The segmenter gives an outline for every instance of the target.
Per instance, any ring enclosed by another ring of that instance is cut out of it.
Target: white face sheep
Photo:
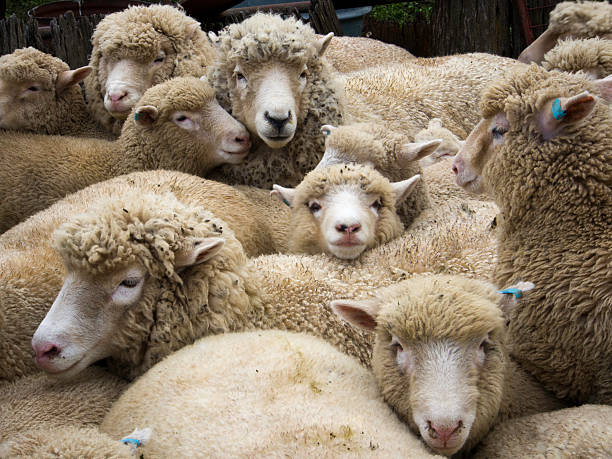
[[[297,188],[291,189],[275,185],[271,194],[291,206],[292,212],[289,233],[289,250],[296,252],[310,253],[327,252],[341,259],[355,259],[365,250],[398,237],[403,227],[395,211],[395,206],[408,196],[420,179],[419,174],[401,182],[391,183],[379,173],[369,166],[340,164],[314,170],[308,174]]]
[[[453,165],[459,185],[479,191],[484,190],[493,197],[503,216],[498,229],[498,261],[492,278],[500,286],[520,277],[528,278],[541,286],[516,314],[510,325],[514,354],[523,366],[558,397],[580,402],[610,403],[612,399],[609,363],[612,359],[609,310],[612,305],[610,221],[612,205],[611,175],[612,167],[612,119],[609,103],[612,99],[612,76],[602,80],[590,80],[586,75],[547,71],[532,64],[526,71],[511,74],[486,90],[481,100],[483,120],[470,135]]]
[[[85,80],[86,95],[93,114],[108,129],[117,132],[132,108],[148,88],[174,77],[185,76],[199,77],[205,73],[205,67],[214,59],[214,49],[208,41],[198,22],[184,14],[180,9],[167,5],[152,5],[147,7],[141,6],[131,7],[123,11],[106,16],[97,26],[92,37],[93,48],[90,63],[93,69],[91,76]]]
[[[384,397],[404,421],[436,452],[447,455],[470,450],[485,436],[491,426],[500,419],[542,411],[548,411],[562,406],[556,399],[532,382],[510,361],[506,346],[505,317],[516,304],[516,298],[510,293],[502,295],[491,284],[458,276],[437,275],[433,276],[418,276],[377,291],[376,298],[365,300],[335,300],[331,305],[339,315],[358,327],[376,331],[376,339],[373,352],[372,367]],[[534,284],[524,282],[507,289],[518,296],[532,288]]]

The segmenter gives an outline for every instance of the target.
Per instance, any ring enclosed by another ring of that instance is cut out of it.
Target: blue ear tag
[[[290,207],[291,205],[284,197],[282,200],[283,203]]]
[[[134,120],[137,121],[140,119],[140,113],[138,112],[137,111],[134,115]]]
[[[141,442],[137,439],[126,437],[120,440],[123,444],[133,444],[137,447],[141,446]]]
[[[522,296],[522,292],[520,289],[516,288],[510,288],[506,289],[498,291],[498,293],[505,294],[513,294],[516,299],[518,299]]]
[[[561,108],[560,98],[556,98],[558,99],[555,99],[552,105],[552,112],[553,116],[556,120],[560,120],[561,119],[565,116],[567,112]]]

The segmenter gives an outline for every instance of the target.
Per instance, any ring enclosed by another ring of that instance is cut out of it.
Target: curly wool
[[[395,197],[388,180],[371,167],[357,164],[339,164],[320,169],[316,169],[308,173],[300,185],[296,188],[294,197],[291,207],[291,226],[295,229],[290,232],[289,250],[293,252],[314,254],[320,252],[323,248],[319,242],[323,238],[307,205],[309,200],[321,198],[332,190],[348,185],[358,185],[364,193],[380,196],[382,206],[379,211],[376,226],[375,245],[381,245],[399,236],[403,230],[403,226],[395,210]]]
[[[149,6],[131,6],[120,12],[108,15],[98,24],[92,36],[92,51],[90,61],[93,70],[85,81],[85,90],[90,111],[98,121],[108,129],[118,133],[124,120],[116,120],[104,108],[104,97],[107,74],[106,68],[102,65],[103,61],[111,62],[126,58],[141,62],[153,61],[163,46],[175,55],[170,67],[156,73],[153,83],[155,85],[174,77],[185,76],[199,77],[205,74],[206,68],[215,58],[214,49],[197,21],[187,16],[180,8],[168,5],[153,5]]]
[[[542,66],[548,70],[558,70],[573,73],[583,71],[591,75],[595,78],[604,78],[612,73],[612,40],[596,38],[591,39],[571,40],[560,41],[552,50],[545,54]]]
[[[560,97],[569,97],[588,91],[597,95],[597,87],[584,75],[549,72],[533,64],[526,71],[513,73],[484,92],[481,104],[483,116],[487,119],[502,111],[507,116],[510,128],[492,160],[485,165],[482,175],[504,217],[499,230],[498,261],[493,278],[498,286],[508,285],[518,279],[528,279],[539,287],[512,317],[510,328],[516,359],[544,385],[560,397],[580,402],[612,403],[612,385],[609,363],[612,359],[612,337],[608,331],[612,325],[609,312],[612,302],[611,272],[612,182],[612,118],[607,102],[599,100],[587,118],[568,126],[564,133],[545,142],[531,121],[548,101]]]
[[[365,69],[376,65],[396,63],[416,58],[410,52],[401,47],[374,39],[364,37],[340,36],[332,39],[325,54],[327,60],[336,71],[343,73],[347,73]]]
[[[293,18],[283,19],[279,16],[258,13],[238,24],[231,24],[219,33],[218,57],[215,63],[208,68],[208,78],[215,89],[221,105],[236,116],[239,121],[244,122],[240,117],[242,100],[238,94],[229,90],[228,82],[232,79],[236,65],[265,66],[276,62],[307,65],[309,73],[308,82],[301,96],[301,112],[296,114],[298,123],[294,137],[288,145],[279,149],[271,149],[259,140],[245,161],[239,165],[223,165],[214,178],[234,184],[244,184],[270,189],[274,183],[284,186],[297,186],[308,172],[316,167],[324,152],[324,140],[319,131],[321,125],[328,124],[337,125],[342,123],[341,87],[333,78],[325,60],[320,57],[317,48],[318,39],[312,28]]]
[[[548,30],[558,35],[570,35],[576,38],[594,38],[600,35],[604,35],[612,33],[612,6],[606,1],[582,1],[578,2],[562,2],[557,4],[550,14]]]

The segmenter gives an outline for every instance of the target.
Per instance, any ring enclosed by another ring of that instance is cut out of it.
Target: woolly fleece
[[[557,4],[550,14],[548,30],[557,35],[570,35],[575,38],[594,38],[598,36],[612,33],[612,6],[606,1],[582,1],[580,2],[562,2]]]
[[[571,40],[560,41],[552,50],[545,54],[542,66],[547,70],[557,70],[574,73],[579,71],[583,71],[589,74],[596,79],[605,78],[612,73],[612,40],[596,38],[591,39]]]
[[[364,455],[371,457],[439,457],[431,454],[381,400],[373,376],[353,359],[341,353],[320,339],[299,334],[277,331],[261,331],[223,335],[205,338],[165,359],[140,378],[114,405],[101,426],[102,431],[117,439],[134,425],[150,425],[154,433],[149,443],[141,449],[145,457],[352,457]]]
[[[113,62],[122,59],[131,59],[145,64],[154,60],[161,49],[165,52],[167,57],[162,68],[156,72],[153,82],[153,86],[175,77],[186,76],[200,77],[205,74],[206,68],[215,58],[214,49],[197,21],[185,15],[182,9],[168,5],[152,5],[150,6],[131,6],[122,11],[108,15],[98,23],[92,37],[92,50],[89,65],[93,66],[93,72],[85,79],[85,91],[90,111],[98,122],[110,131],[118,134],[124,121],[113,118],[104,107],[104,98],[107,75],[106,62]]]
[[[596,95],[598,91],[586,76],[546,71],[532,64],[527,71],[513,73],[485,91],[481,103],[482,117],[489,118],[502,111],[506,114],[510,128],[494,156],[483,168],[482,177],[504,216],[499,229],[498,260],[493,279],[498,286],[509,285],[518,279],[528,279],[538,287],[513,315],[510,326],[514,355],[524,368],[560,397],[580,402],[612,403],[612,336],[609,332],[612,327],[612,237],[612,136],[612,114],[607,103],[599,99],[587,118],[568,128],[566,133],[545,142],[530,121],[545,103],[558,97],[569,97],[587,90]]]
[[[279,16],[257,13],[239,24],[231,24],[220,32],[217,45],[219,54],[215,64],[209,66],[208,77],[216,91],[220,103],[237,119],[246,124],[242,114],[245,108],[237,91],[229,89],[228,83],[234,76],[236,65],[255,67],[271,66],[276,62],[307,65],[309,76],[299,104],[301,112],[297,114],[298,123],[294,138],[283,148],[271,149],[252,133],[254,147],[245,162],[239,165],[224,165],[213,178],[233,184],[246,184],[271,190],[273,184],[296,187],[308,172],[316,167],[324,152],[324,140],[320,133],[320,126],[327,124],[337,125],[342,124],[341,87],[333,78],[326,62],[318,53],[318,39],[312,28],[293,18],[283,19]]]

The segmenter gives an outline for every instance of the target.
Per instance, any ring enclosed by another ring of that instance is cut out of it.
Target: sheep
[[[232,184],[243,184],[269,189],[275,184],[292,187],[297,186],[306,174],[315,167],[323,155],[324,141],[319,132],[320,126],[326,124],[338,125],[342,123],[341,85],[333,77],[328,65],[322,57],[329,44],[333,33],[318,40],[311,27],[293,18],[283,19],[279,16],[257,13],[239,24],[230,25],[220,32],[219,36],[211,35],[218,49],[218,60],[208,68],[208,76],[223,107],[248,128],[253,139],[254,147],[246,161],[239,166],[225,166],[210,177]]]
[[[375,297],[363,300],[334,300],[331,305],[335,312],[357,327],[376,332],[372,361],[372,368],[383,396],[399,416],[437,453],[450,456],[458,452],[469,452],[486,434],[492,425],[508,418],[562,408],[563,404],[540,386],[509,357],[506,345],[505,324],[508,312],[516,306],[517,299],[507,292],[502,299],[493,285],[482,281],[447,275],[414,277],[378,291]],[[518,296],[534,287],[528,282],[520,282],[509,289]]]
[[[390,457],[434,457],[382,401],[372,375],[355,360],[343,354],[321,339],[297,333],[270,330],[227,334],[203,338],[166,358],[137,380],[113,406],[100,427],[101,431],[117,439],[136,425],[147,425],[154,431],[151,440],[139,451],[146,457],[220,457],[343,457],[347,456]]]
[[[465,138],[479,119],[475,102],[479,100],[480,92],[491,81],[501,76],[514,67],[524,66],[512,59],[481,53],[459,55],[431,58],[419,58],[396,65],[384,65],[349,74],[343,78],[345,89],[344,115],[346,122],[375,122],[382,123],[389,129],[406,134],[412,138],[420,131],[428,126],[429,120],[433,118],[440,118],[444,127],[460,138]]]
[[[86,66],[72,70],[62,60],[30,47],[17,50],[0,58],[0,128],[54,135],[68,135],[90,137],[110,138],[102,127],[97,124],[88,114],[86,104],[79,84],[91,71],[91,67]]]
[[[134,173],[91,186],[61,200],[0,236],[0,379],[11,379],[31,373],[36,369],[30,341],[37,327],[43,319],[61,288],[64,272],[61,260],[52,247],[52,234],[55,228],[72,216],[86,211],[92,202],[103,197],[118,200],[123,194],[137,197],[142,194],[155,193],[162,195],[172,192],[181,200],[189,204],[202,206],[213,209],[232,229],[248,256],[285,251],[286,233],[275,234],[276,228],[282,226],[271,221],[269,213],[261,212],[252,190],[248,195],[229,186],[178,172],[162,171],[149,171]],[[277,213],[288,221],[289,209],[278,202]],[[275,203],[265,190],[260,193]]]
[[[500,424],[490,433],[486,436],[474,454],[474,459],[483,459],[493,457],[503,459],[510,459],[518,457],[563,457],[602,458],[610,456],[612,440],[612,427],[610,423],[612,416],[612,407],[605,405],[584,405],[577,407],[569,408],[546,413],[541,413],[510,420]]]
[[[366,249],[383,244],[399,236],[403,230],[403,225],[395,210],[396,206],[410,195],[420,179],[420,174],[403,181],[391,183],[372,167],[358,164],[338,164],[311,171],[296,189],[275,185],[271,194],[291,207],[290,225],[292,230],[288,233],[288,247],[291,252],[312,254],[322,252],[329,253],[341,259],[353,259],[359,257]]]
[[[601,37],[607,39],[612,39],[612,5],[604,1],[589,1],[573,2],[565,1],[557,4],[550,14],[549,27],[538,38],[522,51],[518,58],[520,62],[529,63],[533,62],[540,63],[543,59],[546,53],[556,45],[558,40],[568,38],[576,39]]]
[[[64,283],[54,303],[34,334],[32,341],[38,367],[56,377],[69,379],[97,360],[105,359],[113,373],[131,379],[141,374],[166,355],[206,335],[252,328],[278,328],[308,332],[325,338],[345,352],[359,358],[365,365],[369,361],[370,345],[369,336],[342,323],[327,307],[304,307],[304,300],[315,294],[304,284],[302,295],[294,297],[292,302],[275,302],[278,292],[263,293],[263,273],[250,269],[241,245],[228,225],[200,206],[183,204],[173,194],[135,193],[103,196],[87,203],[87,212],[70,218],[55,231],[54,242],[66,270]]]
[[[358,37],[344,36],[342,37],[334,37],[331,41],[325,54],[326,59],[337,72],[344,73],[348,73],[387,63],[395,63],[413,59],[416,57],[405,49],[398,46],[373,39],[364,37]],[[319,34],[318,38],[323,38]]]
[[[210,86],[204,81],[192,77],[174,79],[149,89],[135,107],[129,121],[125,124],[121,137],[115,142],[91,139],[16,133],[6,133],[0,139],[0,149],[4,152],[0,158],[0,232],[4,231],[35,212],[43,209],[67,194],[114,176],[139,170],[166,168],[201,175],[218,164],[242,161],[249,150],[249,135],[245,128],[220,107]]]
[[[51,381],[42,373],[24,377],[12,382],[0,382],[0,443],[10,440],[21,433],[44,428],[50,430],[61,427],[94,427],[100,424],[113,403],[127,386],[127,382],[97,367],[90,367],[72,381]]]
[[[185,15],[182,9],[168,5],[151,5],[149,6],[132,6],[120,12],[108,15],[97,25],[92,37],[92,50],[89,64],[93,70],[85,80],[85,91],[89,109],[94,118],[109,131],[119,134],[123,123],[133,107],[148,88],[175,77],[199,77],[205,74],[206,68],[215,58],[215,52],[213,47],[197,21]]]
[[[460,140],[457,136],[447,129],[443,127],[441,118],[431,118],[427,127],[416,134],[414,138],[414,142],[425,142],[439,139],[443,142],[430,154],[420,160],[421,167],[427,167],[441,160],[441,158],[454,157],[463,146],[466,141]]]
[[[557,70],[575,73],[579,71],[584,71],[595,79],[604,78],[612,73],[612,39],[608,40],[597,38],[560,41],[552,50],[545,54],[542,66],[548,70]]]
[[[523,366],[558,397],[581,403],[612,403],[612,384],[610,366],[612,359],[612,317],[609,313],[612,302],[611,266],[612,241],[610,234],[612,199],[612,137],[612,114],[608,106],[612,98],[612,78],[592,81],[584,74],[548,72],[534,64],[525,71],[512,74],[494,84],[483,93],[481,108],[483,119],[474,129],[453,164],[458,184],[475,192],[485,191],[493,197],[504,217],[498,227],[498,261],[492,278],[497,285],[505,285],[518,278],[528,278],[540,287],[511,318],[510,331],[513,340],[513,353]]]

